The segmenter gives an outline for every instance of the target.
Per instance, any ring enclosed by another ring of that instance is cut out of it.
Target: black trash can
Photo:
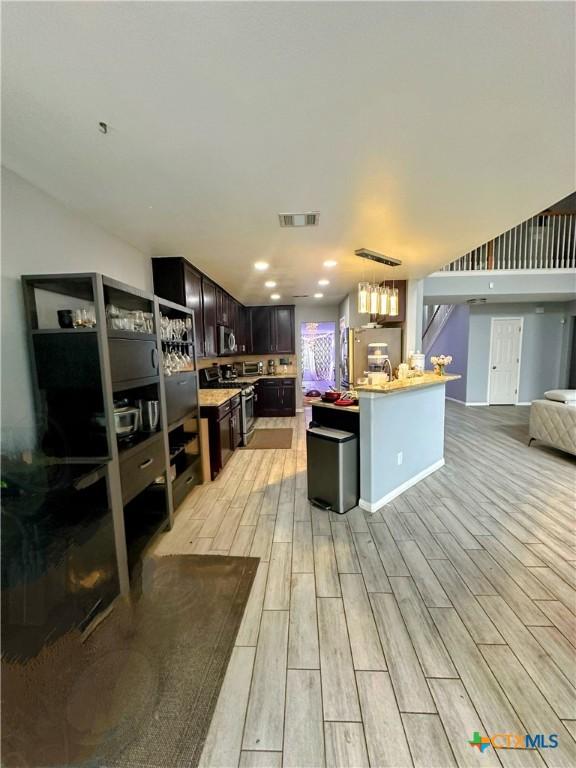
[[[307,429],[307,459],[308,499],[316,506],[342,514],[358,504],[358,465],[357,434],[321,426],[314,426]]]

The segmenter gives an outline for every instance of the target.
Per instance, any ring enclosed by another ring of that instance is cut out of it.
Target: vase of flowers
[[[433,356],[430,358],[432,365],[433,363],[435,373],[440,376],[444,376],[445,368],[446,366],[452,363],[452,356],[448,355],[440,355],[438,356]]]

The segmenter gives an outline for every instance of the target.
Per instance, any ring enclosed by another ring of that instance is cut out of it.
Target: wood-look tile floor
[[[259,557],[261,561],[203,753],[202,768],[304,768],[310,766],[395,767],[503,766],[513,768],[576,765],[576,531],[574,523],[574,459],[548,448],[527,446],[527,407],[466,408],[447,403],[446,466],[371,516],[357,508],[342,517],[310,507],[306,497],[305,417],[260,420],[259,427],[294,426],[295,432],[291,450],[238,451],[215,482],[195,489],[179,512],[174,528],[158,541],[156,553],[216,553]],[[479,750],[467,744],[476,730],[487,736],[499,733],[558,733],[559,747],[540,750]]]

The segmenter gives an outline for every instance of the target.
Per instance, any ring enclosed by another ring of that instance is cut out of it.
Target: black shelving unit
[[[194,486],[202,482],[198,388],[197,355],[194,311],[172,302],[156,298],[157,324],[159,328],[162,317],[189,321],[190,329],[182,340],[161,340],[162,356],[166,355],[171,348],[177,348],[191,358],[191,365],[185,371],[172,372],[169,376],[162,365],[161,386],[163,399],[168,422],[167,435],[167,447],[168,483],[174,511],[175,511]]]
[[[161,348],[157,299],[152,295],[96,273],[24,275],[23,283],[39,430],[40,460],[48,464],[75,467],[74,474],[81,478],[85,467],[88,476],[93,475],[93,466],[98,464],[101,475],[93,485],[98,492],[100,516],[110,532],[109,551],[102,550],[101,556],[109,571],[110,556],[115,563],[116,594],[130,595],[130,578],[143,550],[155,534],[171,525],[173,516],[172,489],[169,476],[168,429],[164,383],[160,368]],[[116,435],[114,404],[122,402],[134,407],[139,399],[159,401],[159,422],[155,433],[139,431],[128,437]],[[124,312],[147,313],[149,323],[146,332],[110,328],[106,309],[110,304]],[[58,309],[90,308],[95,326],[63,329],[58,326]],[[98,612],[110,604],[110,590],[97,603]],[[102,487],[106,489],[106,510],[102,510]],[[88,486],[83,496],[84,504],[88,503],[91,491]]]

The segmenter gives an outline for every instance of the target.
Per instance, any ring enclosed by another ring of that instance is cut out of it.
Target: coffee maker
[[[230,380],[236,378],[237,374],[236,370],[232,364],[222,364],[220,366],[221,378],[224,380]]]
[[[268,375],[276,375],[277,370],[276,367],[276,360],[274,359],[269,359],[267,365],[267,369]]]

